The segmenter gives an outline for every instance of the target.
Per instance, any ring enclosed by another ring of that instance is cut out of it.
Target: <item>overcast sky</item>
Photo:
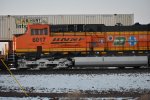
[[[61,14],[134,14],[134,18],[135,18],[134,22],[140,22],[141,24],[145,24],[150,23],[150,0],[0,0],[0,15],[42,15]],[[2,47],[0,46],[0,51]],[[1,42],[0,44],[1,45]]]
[[[150,0],[0,0],[0,15],[38,15],[61,14],[134,14],[135,20],[135,22],[146,23],[150,23]]]

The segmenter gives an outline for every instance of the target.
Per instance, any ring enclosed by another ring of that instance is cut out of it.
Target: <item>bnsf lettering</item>
[[[45,37],[40,37],[42,38],[32,38],[32,41],[35,42],[45,42]]]
[[[75,42],[80,41],[85,39],[83,38],[53,38],[53,42],[61,42],[59,41],[63,42],[61,41],[66,42]]]

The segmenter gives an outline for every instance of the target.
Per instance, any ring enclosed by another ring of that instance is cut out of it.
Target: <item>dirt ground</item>
[[[95,97],[93,98],[100,97],[128,97],[139,98],[136,100],[150,100],[150,92],[148,93],[143,94],[142,92],[142,94],[138,93],[128,92],[129,93],[125,92],[127,93],[121,92],[115,92],[115,91],[107,93],[106,92],[104,93],[91,93],[91,91],[82,92],[80,91],[75,91],[77,92],[67,93],[27,93],[29,97],[38,97],[36,96],[43,97],[47,97],[58,98],[63,97],[72,98],[76,98],[75,100],[78,98],[78,99],[81,98],[86,97],[90,98]],[[0,96],[3,97],[26,97],[24,93],[16,92],[0,92]]]

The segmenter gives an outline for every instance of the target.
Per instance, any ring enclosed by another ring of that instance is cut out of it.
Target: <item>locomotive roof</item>
[[[150,31],[150,24],[146,25],[134,24],[136,25],[126,26],[117,25],[115,26],[106,26],[103,24],[74,24],[66,25],[68,24],[63,24],[61,25],[50,25],[51,31],[54,32],[60,31],[58,32],[64,31],[62,32],[71,31],[78,31],[93,32],[113,32],[117,31],[115,32],[122,31]]]

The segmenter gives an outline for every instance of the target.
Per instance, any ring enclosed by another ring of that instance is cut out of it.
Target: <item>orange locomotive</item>
[[[133,66],[145,66],[150,65],[150,25],[141,25],[137,24],[130,26],[107,26],[99,24],[94,24],[86,25],[82,24],[68,25],[59,25],[37,24],[27,25],[27,31],[23,34],[18,34],[14,35],[13,42],[13,48],[15,55],[8,55],[8,66],[14,66],[18,68],[34,68],[38,69],[43,68],[66,68],[74,66],[99,66],[97,67],[104,66],[116,66],[120,67]]]
[[[122,54],[127,53],[131,53],[129,54],[136,53],[141,53],[145,54],[149,52],[150,48],[150,25],[143,25],[123,26],[114,26],[94,25],[90,25],[92,26],[86,25],[50,25],[50,26],[46,24],[34,24],[32,25],[28,25],[25,34],[20,35],[15,35],[13,40],[14,48],[15,53],[29,53],[34,52],[49,53],[49,54],[54,53],[58,53],[67,54],[72,53],[89,54],[93,53],[92,54],[98,55],[100,56],[104,54],[106,55],[111,53],[113,55],[112,53],[116,54],[121,52]]]

